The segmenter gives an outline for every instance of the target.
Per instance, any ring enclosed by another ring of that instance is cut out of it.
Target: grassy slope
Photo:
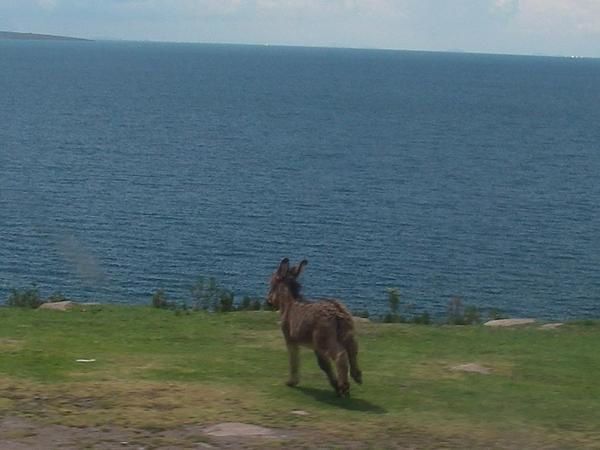
[[[571,325],[555,330],[424,326],[359,324],[360,359],[364,374],[365,386],[353,386],[352,399],[335,399],[309,351],[303,351],[302,386],[293,390],[283,385],[288,364],[275,313],[260,312],[213,315],[198,313],[178,316],[171,312],[135,307],[92,307],[84,310],[65,312],[0,308],[0,416],[19,415],[42,421],[78,426],[116,424],[140,428],[176,428],[187,424],[238,421],[297,430],[317,430],[309,435],[321,442],[370,442],[374,446],[412,443],[420,447],[539,447],[550,446],[582,448],[600,445],[600,384],[599,323]],[[450,366],[475,362],[494,369],[491,375],[468,374],[449,371]],[[290,414],[297,409],[309,412],[308,417]],[[96,359],[95,363],[76,363],[77,358]]]

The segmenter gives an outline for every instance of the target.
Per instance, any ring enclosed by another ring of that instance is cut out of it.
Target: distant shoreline
[[[27,33],[16,32],[0,31],[0,40],[42,40],[65,41],[92,41],[87,39],[72,37],[54,35]]]

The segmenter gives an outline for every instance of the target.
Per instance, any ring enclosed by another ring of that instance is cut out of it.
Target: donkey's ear
[[[287,274],[289,270],[289,260],[288,258],[284,258],[280,263],[277,271],[277,275],[280,277],[285,277]]]
[[[308,262],[305,258],[304,261],[303,259],[299,264],[299,265],[292,268],[291,271],[294,276],[294,277],[298,277],[303,271]]]

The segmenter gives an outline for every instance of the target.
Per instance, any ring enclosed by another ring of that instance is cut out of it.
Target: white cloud
[[[494,0],[491,7],[492,13],[501,15],[506,16],[514,16],[518,12],[519,8],[519,0]]]
[[[57,0],[36,0],[37,5],[43,9],[46,10],[52,10],[56,8],[57,4]]]
[[[341,15],[358,14],[375,15],[383,18],[387,15],[395,15],[400,13],[401,9],[401,2],[389,0],[331,0],[327,1],[319,0],[255,0],[256,13],[279,14],[286,16],[292,15],[297,16],[326,18],[330,15],[338,16]]]
[[[600,34],[600,0],[519,0],[518,20],[523,29],[535,33],[546,33],[550,39],[552,36],[586,34]]]
[[[175,15],[190,16],[201,16],[230,15],[236,13],[244,4],[245,0],[119,0],[115,2],[118,8],[133,13],[137,12],[148,13],[153,13],[168,17]]]

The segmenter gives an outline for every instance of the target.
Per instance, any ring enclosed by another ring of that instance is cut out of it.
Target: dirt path
[[[435,442],[424,436],[405,436],[395,442],[385,439],[383,443],[342,441],[312,430],[289,430],[271,429],[249,424],[235,423],[227,423],[207,425],[191,425],[169,430],[149,430],[125,428],[114,426],[91,427],[81,428],[39,423],[20,417],[0,417],[0,450],[73,450],[90,449],[97,450],[134,449],[139,450],[224,449],[271,449],[275,448],[296,449],[334,449],[342,448],[352,450],[371,448],[380,448],[404,450],[411,449],[456,448],[464,448],[464,442]],[[496,448],[518,448],[501,446]]]
[[[205,432],[206,427],[196,426],[189,426],[173,430],[153,430],[129,429],[113,426],[79,428],[56,425],[39,424],[26,419],[14,417],[9,417],[0,420],[0,450],[39,450],[58,449],[65,450],[96,449],[100,450],[125,449],[149,449],[216,448],[259,448],[268,440],[273,444],[277,444],[280,439],[277,433],[268,433],[264,435],[252,435],[246,436],[227,433],[223,436],[212,436]]]
[[[96,450],[133,449],[177,450],[182,449],[253,449],[276,448],[296,449],[305,448],[337,448],[341,445],[345,448],[362,448],[354,443],[339,443],[324,444],[322,439],[306,432],[276,430],[248,424],[236,423],[225,423],[206,426],[191,425],[171,430],[148,430],[124,428],[112,426],[78,428],[60,425],[42,424],[19,417],[6,417],[0,419],[0,450],[47,450],[52,449],[69,450],[92,449]]]

